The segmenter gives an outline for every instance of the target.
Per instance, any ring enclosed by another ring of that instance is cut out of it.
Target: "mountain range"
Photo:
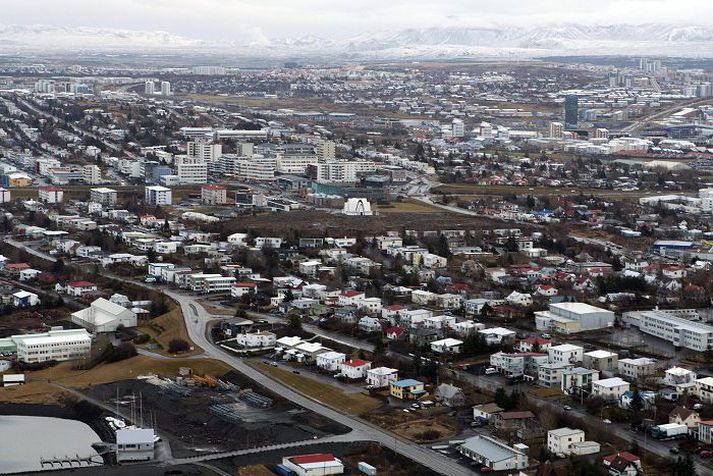
[[[72,28],[43,25],[0,25],[0,53],[11,53],[27,49],[49,51],[124,51],[159,52],[198,51],[245,56],[260,55],[278,58],[287,57],[330,57],[350,59],[406,59],[488,57],[507,57],[524,58],[545,55],[619,55],[648,54],[703,57],[713,57],[713,26],[660,24],[592,26],[570,25],[519,27],[441,27],[415,28],[384,32],[364,33],[342,39],[327,38],[309,35],[295,38],[267,38],[260,34],[245,34],[238,40],[213,41],[197,39],[161,31],[147,31],[83,27]]]

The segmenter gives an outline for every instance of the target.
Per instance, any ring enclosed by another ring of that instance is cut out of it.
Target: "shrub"
[[[176,353],[185,352],[190,350],[190,344],[186,341],[182,339],[174,339],[169,342],[168,349],[169,353]]]

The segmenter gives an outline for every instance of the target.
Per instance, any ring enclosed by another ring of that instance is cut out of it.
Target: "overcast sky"
[[[317,35],[337,38],[360,33],[408,27],[514,25],[569,23],[599,24],[656,22],[694,24],[713,23],[713,1],[709,0],[399,0],[64,0],[0,0],[0,24],[44,24],[70,27],[88,26],[142,30],[161,30],[195,38],[237,40],[249,38]]]

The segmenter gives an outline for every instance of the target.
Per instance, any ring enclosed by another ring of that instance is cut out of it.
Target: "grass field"
[[[151,336],[151,338],[162,347],[159,349],[149,349],[161,355],[172,356],[176,355],[168,352],[169,342],[174,339],[181,339],[189,342],[193,349],[179,355],[184,357],[198,355],[204,351],[192,342],[188,335],[180,307],[176,308],[163,315],[156,318],[140,326],[139,330]]]
[[[381,402],[376,399],[364,394],[357,393],[353,394],[348,394],[335,387],[301,375],[262,363],[252,362],[248,362],[248,364],[280,381],[296,391],[321,402],[329,406],[351,414],[358,415],[367,413],[381,406]]]
[[[197,375],[209,374],[216,376],[223,375],[232,369],[222,362],[210,359],[155,359],[145,356],[139,355],[120,362],[101,364],[89,370],[72,370],[73,362],[62,362],[51,368],[33,372],[26,372],[28,382],[44,383],[48,380],[60,383],[69,387],[80,388],[134,378],[140,375],[152,373],[164,376],[175,377],[181,367],[191,367]]]

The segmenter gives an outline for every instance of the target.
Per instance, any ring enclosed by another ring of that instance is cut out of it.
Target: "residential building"
[[[525,469],[528,465],[528,457],[526,453],[527,447],[523,445],[519,446],[511,447],[497,439],[483,435],[478,435],[466,439],[464,443],[459,446],[458,450],[461,454],[494,471],[507,471]]]
[[[90,201],[102,204],[104,206],[112,206],[116,204],[118,196],[117,191],[113,189],[104,187],[98,188],[92,188],[90,191]]]
[[[389,387],[391,396],[398,399],[405,400],[414,400],[423,397],[426,393],[423,382],[413,379],[406,379],[402,380],[398,380],[390,383]]]
[[[703,403],[713,403],[713,377],[706,377],[700,378],[695,380],[695,386],[693,389],[693,394],[700,399]]]
[[[685,424],[688,428],[693,430],[697,429],[701,420],[699,413],[694,410],[679,406],[678,406],[669,413],[669,423],[681,424]]]
[[[316,360],[316,366],[321,369],[331,372],[335,372],[340,370],[341,366],[346,360],[346,354],[339,352],[332,351],[328,351],[321,354],[317,355]]]
[[[367,376],[366,381],[368,386],[372,388],[385,388],[390,387],[390,383],[398,381],[398,370],[386,367],[376,367],[378,368],[371,369],[367,371]]]
[[[371,369],[372,362],[357,359],[351,359],[340,363],[340,374],[348,380],[360,380],[366,378],[368,370]]]
[[[8,203],[11,202],[11,195],[10,190],[6,189],[7,188],[0,187],[0,204]]]
[[[707,444],[713,444],[713,420],[705,420],[699,422],[697,435],[700,442]]]
[[[583,354],[582,366],[586,368],[601,371],[612,371],[618,369],[618,354],[603,350],[595,350]]]
[[[39,201],[49,204],[55,204],[63,202],[63,192],[60,188],[52,186],[43,186],[45,187],[40,187],[38,191]]]
[[[547,431],[547,448],[549,452],[555,455],[560,455],[569,456],[572,452],[572,444],[577,443],[585,442],[585,433],[583,430],[565,427]]]
[[[145,200],[147,205],[162,206],[170,206],[172,203],[172,194],[171,189],[166,187],[160,186],[146,186],[145,189]]]
[[[85,165],[82,169],[82,180],[85,184],[92,185],[100,184],[102,181],[100,168],[96,165],[93,164],[89,165]]]
[[[613,476],[636,476],[642,473],[641,461],[639,457],[631,453],[625,451],[602,457],[602,464],[609,474]]]
[[[474,420],[480,420],[486,422],[490,421],[492,417],[496,414],[504,411],[505,410],[494,403],[488,403],[476,405],[472,407]]]
[[[274,333],[266,331],[261,331],[257,332],[250,332],[238,333],[235,338],[235,342],[240,346],[253,349],[258,348],[271,348],[275,346],[276,342],[276,336]]]
[[[206,205],[223,205],[227,203],[227,192],[226,188],[218,185],[206,184],[201,187],[201,202]]]
[[[560,344],[562,345],[553,346],[548,349],[548,353],[550,361],[556,363],[562,363],[573,364],[582,362],[584,351],[583,347],[571,344]]]
[[[560,387],[563,393],[570,395],[589,395],[591,391],[592,382],[599,379],[599,371],[582,367],[577,367],[563,370],[561,374],[561,385]]]
[[[626,378],[636,380],[655,373],[656,371],[656,360],[644,357],[632,358],[620,359],[618,363],[618,370],[619,374]]]
[[[614,377],[612,378],[603,379],[592,382],[592,396],[601,398],[605,400],[618,400],[622,394],[630,390],[630,383],[618,377]]]
[[[436,353],[443,354],[457,354],[461,352],[463,344],[463,341],[457,339],[449,338],[433,341],[430,344],[431,350]]]
[[[538,378],[537,383],[544,387],[561,387],[562,378],[565,371],[573,369],[573,364],[558,362],[546,362],[539,365],[538,370]]]

